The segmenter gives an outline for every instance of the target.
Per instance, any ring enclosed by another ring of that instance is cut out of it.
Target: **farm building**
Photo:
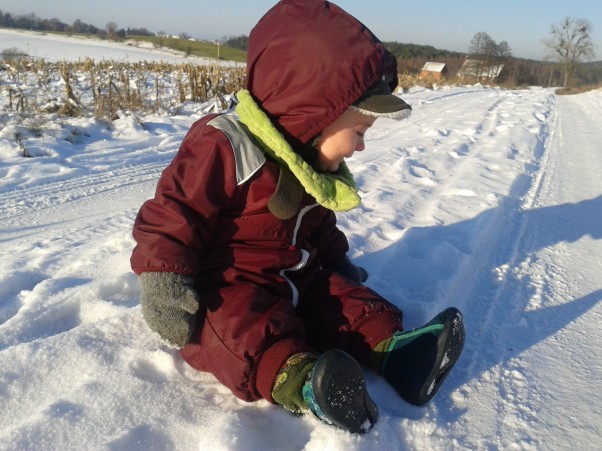
[[[479,80],[496,80],[500,74],[505,64],[497,63],[488,63],[483,61],[467,59],[457,73],[457,77],[462,78],[473,78]]]
[[[445,63],[430,62],[426,62],[422,68],[419,77],[422,78],[428,78],[432,79],[439,80],[446,76],[447,72],[447,68]]]

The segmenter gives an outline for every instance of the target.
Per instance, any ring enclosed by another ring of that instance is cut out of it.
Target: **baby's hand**
[[[196,319],[199,308],[199,298],[194,286],[194,281],[192,277],[170,272],[147,272],[141,274],[140,279],[142,290],[141,304],[143,316],[149,328],[157,333],[171,346],[179,349],[185,346],[191,339],[196,323]]]

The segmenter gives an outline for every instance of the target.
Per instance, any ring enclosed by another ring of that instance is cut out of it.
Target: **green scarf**
[[[352,175],[344,161],[340,163],[338,174],[317,172],[299,156],[272,123],[266,114],[261,110],[247,90],[240,90],[237,95],[239,102],[236,109],[240,122],[246,126],[265,152],[272,158],[291,171],[304,188],[306,192],[314,197],[319,204],[334,211],[346,211],[357,207],[361,201]]]

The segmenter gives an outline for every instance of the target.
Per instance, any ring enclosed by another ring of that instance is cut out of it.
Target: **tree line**
[[[24,15],[14,15],[10,13],[5,13],[0,9],[0,27],[24,29],[38,31],[56,32],[95,35],[104,38],[117,40],[124,39],[128,36],[134,35],[139,36],[154,36],[155,34],[144,28],[119,28],[115,22],[109,22],[104,28],[100,28],[77,19],[71,24],[67,24],[55,18],[49,19],[43,19],[32,13]]]

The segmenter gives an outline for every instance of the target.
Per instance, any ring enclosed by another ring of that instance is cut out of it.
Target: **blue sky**
[[[547,52],[541,40],[549,37],[551,24],[558,23],[566,16],[589,19],[593,26],[593,37],[597,59],[602,61],[602,0],[429,0],[413,1],[391,0],[340,0],[334,2],[361,20],[382,40],[431,45],[438,48],[466,52],[471,39],[479,31],[487,32],[496,42],[508,41],[515,57],[543,59]],[[121,28],[144,27],[153,32],[163,31],[175,34],[184,32],[196,38],[212,39],[247,34],[257,21],[276,1],[258,0],[100,0],[0,0],[0,10],[18,15],[34,13],[43,18],[57,18],[66,23],[72,23],[76,18],[102,28],[111,20]]]

